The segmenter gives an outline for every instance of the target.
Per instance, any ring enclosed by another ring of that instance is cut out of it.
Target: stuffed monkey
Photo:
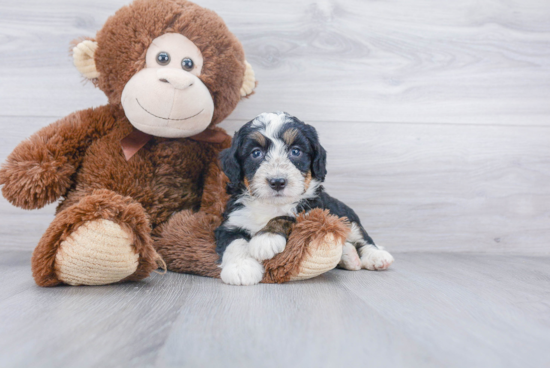
[[[245,61],[242,45],[215,13],[185,0],[136,0],[110,17],[95,39],[86,39],[76,44],[73,51],[74,63],[78,70],[108,97],[108,105],[76,112],[42,129],[17,146],[1,167],[0,180],[4,197],[14,205],[26,209],[40,208],[61,198],[53,221],[39,242],[32,256],[32,270],[35,281],[39,286],[72,285],[97,285],[143,279],[165,262],[169,270],[213,277],[220,276],[219,257],[215,251],[213,232],[218,225],[227,197],[225,190],[227,180],[218,167],[218,153],[230,146],[231,138],[217,125],[233,111],[240,99],[253,93],[255,81],[251,66]],[[347,229],[341,220],[320,211],[299,218],[284,252],[265,262],[265,282],[282,282],[312,277],[332,269],[339,261]]]

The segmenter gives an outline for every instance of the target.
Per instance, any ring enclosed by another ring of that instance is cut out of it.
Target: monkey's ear
[[[241,97],[248,97],[252,95],[256,86],[257,82],[255,78],[255,74],[253,69],[251,65],[246,61],[245,62],[246,68],[245,72],[242,86],[240,90]]]
[[[97,49],[98,45],[96,41],[92,40],[83,40],[76,45],[73,49],[73,60],[74,64],[80,73],[86,78],[91,80],[99,77],[100,73],[97,71],[94,58],[94,54]]]

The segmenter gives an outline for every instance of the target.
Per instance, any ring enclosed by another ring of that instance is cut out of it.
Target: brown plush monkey
[[[137,0],[110,17],[95,39],[79,42],[74,49],[74,61],[79,71],[107,95],[109,105],[76,112],[44,128],[19,145],[10,155],[0,170],[2,193],[12,204],[25,209],[36,209],[62,198],[53,221],[35,249],[32,259],[33,276],[39,286],[53,286],[62,283],[74,285],[97,285],[144,278],[165,261],[170,270],[219,278],[218,256],[215,251],[213,231],[219,224],[227,196],[225,192],[226,179],[220,171],[217,158],[220,151],[230,145],[231,138],[216,125],[231,113],[241,98],[252,94],[255,83],[253,71],[245,59],[241,44],[216,14],[185,0]],[[312,277],[331,269],[338,263],[347,228],[340,220],[319,210],[299,218],[285,251],[265,263],[266,270],[264,282],[279,282]]]

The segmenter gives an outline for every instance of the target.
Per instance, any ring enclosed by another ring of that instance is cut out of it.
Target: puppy
[[[232,147],[222,152],[220,157],[223,171],[229,179],[228,192],[231,196],[223,216],[223,222],[215,232],[218,253],[221,258],[221,277],[223,282],[236,285],[250,285],[259,283],[263,279],[264,268],[261,261],[271,258],[283,251],[297,214],[316,208],[328,209],[330,213],[349,220],[351,231],[344,245],[340,267],[351,270],[365,268],[369,270],[386,270],[394,259],[389,253],[376,245],[361,224],[355,212],[343,203],[329,196],[321,185],[326,175],[326,151],[320,144],[316,130],[311,126],[286,113],[263,113],[245,125],[234,135]]]

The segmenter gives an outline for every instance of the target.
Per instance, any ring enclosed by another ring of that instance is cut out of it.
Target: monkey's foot
[[[158,268],[158,262],[163,262],[152,246],[151,231],[146,214],[141,205],[128,197],[124,197],[108,190],[96,190],[92,194],[82,198],[79,202],[59,212],[42,237],[33,254],[32,261],[33,277],[38,285],[48,287],[64,283],[72,285],[93,285],[108,284],[120,281],[136,281],[147,277],[154,270]]]
[[[132,236],[115,223],[104,219],[86,222],[82,225],[65,240],[61,242],[55,259],[55,269],[59,280],[70,285],[103,285],[117,282],[131,275],[137,270],[139,257],[132,244]]]
[[[334,234],[330,233],[323,238],[314,240],[309,244],[308,251],[308,255],[303,258],[296,275],[290,277],[290,281],[304,280],[318,276],[335,268],[341,260],[342,254],[342,241],[335,238]]]
[[[322,209],[314,209],[308,213],[299,215],[290,235],[285,250],[269,260],[264,261],[265,272],[262,282],[267,283],[280,283],[290,281],[304,280],[315,277],[336,267],[342,256],[342,248],[350,229],[346,222]]]

